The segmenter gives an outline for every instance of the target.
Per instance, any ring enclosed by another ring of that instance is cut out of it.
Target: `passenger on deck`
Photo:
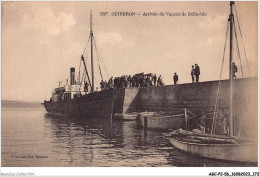
[[[148,87],[154,86],[153,85],[152,81],[153,82],[152,80],[152,76],[148,76]]]
[[[120,88],[139,87],[144,87],[159,86],[164,85],[163,82],[161,75],[157,78],[156,74],[148,74],[144,75],[137,74],[137,75],[130,76],[132,75],[124,75],[120,77],[115,77],[113,80],[113,77],[110,78],[107,84],[103,81],[102,80],[100,84],[102,85],[101,88],[102,90],[108,88]]]
[[[87,92],[88,92],[88,88],[89,84],[86,82],[85,81],[84,87],[84,91]]]
[[[126,74],[124,77],[124,88],[127,88],[128,87],[128,83],[127,76]]]
[[[156,86],[157,77],[155,73],[152,78],[153,84],[153,86]]]
[[[108,84],[106,80],[104,82],[104,89],[108,89]]]
[[[127,78],[128,86],[128,87],[132,87],[132,79],[130,74]]]
[[[100,85],[101,90],[105,89],[104,88],[104,84],[103,80],[101,80]]]
[[[111,77],[108,82],[108,88],[113,88],[113,77]]]

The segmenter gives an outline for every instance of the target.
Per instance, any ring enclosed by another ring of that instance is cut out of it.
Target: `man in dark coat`
[[[101,80],[100,85],[101,90],[104,90],[104,84],[103,80]]]
[[[192,65],[191,73],[192,83],[194,83],[194,78],[195,72],[194,65]]]
[[[232,66],[232,77],[233,79],[237,78],[236,73],[238,70],[238,69],[235,63],[233,61]]]
[[[196,82],[199,82],[200,68],[197,63],[196,65],[195,63],[195,70],[194,68],[196,78]]]
[[[153,86],[156,86],[157,77],[155,73],[152,78],[153,82]]]
[[[162,78],[160,74],[157,80],[157,86],[162,86],[163,84]]]
[[[177,84],[178,80],[178,76],[176,72],[175,73],[173,77],[174,83],[175,86]]]

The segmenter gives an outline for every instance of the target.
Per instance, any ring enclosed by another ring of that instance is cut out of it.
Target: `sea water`
[[[52,116],[47,114],[43,106],[39,103],[29,103],[2,101],[1,129],[2,141],[1,147],[2,151],[2,157],[1,162],[3,167],[108,167],[132,167],[136,166],[141,167],[183,167],[218,166],[222,167],[231,166],[257,166],[256,164],[238,163],[206,159],[194,156],[180,151],[171,145],[168,138],[164,136],[162,131],[149,130],[145,130],[139,125],[137,121],[114,121],[109,118],[105,119],[98,119],[74,118],[66,116]]]

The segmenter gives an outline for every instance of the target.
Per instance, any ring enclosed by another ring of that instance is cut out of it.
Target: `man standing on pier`
[[[235,79],[237,78],[236,75],[235,75],[238,70],[238,69],[235,63],[233,61],[232,66],[232,78]]]
[[[156,86],[157,77],[155,73],[152,78],[153,82],[153,86]]]
[[[160,74],[157,80],[157,86],[162,86],[163,84],[162,78]]]
[[[194,65],[192,65],[191,75],[192,81],[193,84],[194,82],[194,76],[195,74]]]
[[[175,86],[177,84],[178,80],[178,76],[176,72],[175,73],[173,77],[174,83]]]
[[[195,68],[194,72],[195,70],[196,82],[199,82],[200,68],[197,63],[196,65],[195,63]]]

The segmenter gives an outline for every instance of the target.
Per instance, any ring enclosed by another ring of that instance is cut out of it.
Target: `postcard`
[[[28,176],[47,175],[51,173],[36,167],[64,167],[54,173],[58,175],[68,175],[70,170],[78,174],[91,175],[115,175],[119,171],[121,175],[181,175],[191,175],[198,174],[211,176],[244,175],[259,176],[258,166],[258,1],[126,1],[2,1],[2,6],[1,85],[1,163],[3,176]],[[125,173],[114,167],[142,167],[140,171],[127,168]],[[184,167],[212,167],[188,170]],[[151,167],[171,167],[164,171],[164,168],[148,168]],[[4,167],[27,167],[10,169]],[[231,167],[226,169],[214,167]]]

